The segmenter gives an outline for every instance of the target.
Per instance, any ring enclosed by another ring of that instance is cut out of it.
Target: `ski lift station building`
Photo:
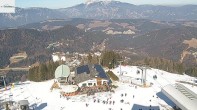
[[[184,85],[180,84],[177,83],[175,86],[171,85],[166,85],[166,86],[162,88],[162,93],[163,93],[171,100],[177,105],[175,106],[183,110],[196,110],[197,108],[197,94],[196,94],[192,91],[186,87]]]
[[[57,67],[55,71],[55,78],[58,79],[59,82],[68,82],[68,78],[70,74],[70,68],[66,65],[61,65]]]

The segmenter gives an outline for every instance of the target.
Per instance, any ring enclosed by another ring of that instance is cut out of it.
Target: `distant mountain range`
[[[144,5],[139,5],[139,6],[127,3],[120,2],[116,1],[107,2],[101,1],[97,2],[95,2],[88,4],[82,4],[68,8],[58,10],[68,15],[72,18],[82,18],[101,19],[143,19],[162,20],[166,21],[181,20],[190,20],[197,19],[197,6],[195,5],[189,5],[177,7],[164,6]]]
[[[13,28],[21,25],[37,22],[43,21],[49,19],[65,19],[67,18],[66,14],[62,14],[62,13],[56,10],[49,9],[45,8],[25,8],[27,9],[20,8],[16,8],[16,13],[9,13],[5,14],[0,13],[0,28]]]
[[[115,1],[108,2],[98,1],[100,2],[95,2],[87,4],[80,4],[72,7],[60,9],[35,8],[29,8],[25,9],[21,8],[16,8],[16,13],[12,14],[0,14],[0,28],[13,27],[24,25],[26,24],[38,22],[50,19],[64,19],[73,18],[104,19],[145,19],[156,20],[165,21],[186,20],[196,20],[197,18],[197,6],[195,5],[189,5],[177,7],[164,6],[142,5],[136,6],[138,5],[133,5],[128,3],[124,3]]]

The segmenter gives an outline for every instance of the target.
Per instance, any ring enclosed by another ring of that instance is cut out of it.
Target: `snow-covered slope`
[[[0,100],[12,100],[17,101],[25,99],[29,101],[31,108],[34,106],[36,110],[122,110],[137,110],[141,109],[145,110],[154,109],[160,109],[164,110],[173,107],[174,103],[161,93],[161,88],[168,84],[175,84],[177,80],[188,81],[195,80],[195,78],[184,75],[179,75],[170,73],[156,69],[147,69],[147,81],[154,83],[151,87],[144,87],[144,88],[128,83],[116,82],[112,82],[119,87],[116,88],[114,93],[108,92],[97,93],[91,96],[83,95],[79,95],[67,98],[65,97],[60,97],[60,90],[55,90],[51,91],[50,89],[55,80],[51,80],[43,82],[26,82],[21,85],[15,85],[15,87],[9,90],[0,92]],[[138,68],[135,66],[121,66],[121,69],[118,67],[112,70],[119,77],[120,69],[124,76],[135,78],[141,78],[141,73],[137,74]],[[197,87],[195,86],[187,85],[187,87],[194,91],[197,91]],[[156,80],[153,79],[153,75],[158,75]]]

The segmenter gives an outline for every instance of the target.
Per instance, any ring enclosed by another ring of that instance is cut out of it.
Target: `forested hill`
[[[95,44],[100,43],[106,38],[106,35],[102,33],[97,34],[97,33],[88,32],[84,32],[84,31],[70,25],[67,25],[62,28],[56,30],[50,31],[40,31],[32,29],[16,29],[0,30],[0,67],[5,66],[9,63],[9,59],[12,55],[21,51],[25,51],[27,53],[28,57],[35,60],[35,59],[39,61],[39,56],[48,57],[51,55],[49,54],[53,52],[53,49],[47,48],[49,44],[51,44],[55,42],[60,42],[58,43],[62,44],[57,47],[53,47],[57,49],[55,50],[72,51],[85,51],[90,50],[93,45],[93,41]]]
[[[139,36],[134,39],[132,44],[135,49],[136,50],[145,52],[149,55],[151,56],[163,58],[170,59],[174,61],[178,61],[183,62],[187,64],[193,65],[197,65],[196,59],[197,47],[197,28],[191,27],[180,27],[176,28],[171,28],[163,29],[155,31],[149,32],[148,33],[143,35],[144,36]]]

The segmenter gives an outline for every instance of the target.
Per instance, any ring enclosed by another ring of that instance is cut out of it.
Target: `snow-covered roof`
[[[28,100],[21,100],[17,103],[20,105],[29,105],[29,104]]]
[[[192,98],[188,97],[188,95],[190,91],[189,91],[185,89],[183,90],[182,88],[182,90],[177,87],[177,88],[171,85],[168,85],[162,88],[162,93],[163,93],[170,99],[180,108],[183,110],[195,110],[197,107],[197,99],[195,97],[191,99]]]

